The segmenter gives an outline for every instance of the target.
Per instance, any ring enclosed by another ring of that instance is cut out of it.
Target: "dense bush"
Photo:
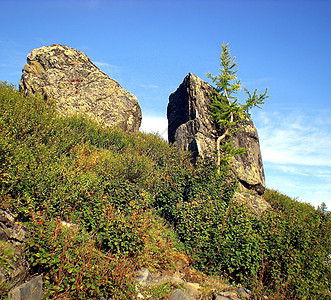
[[[66,297],[86,299],[101,292],[105,295],[117,295],[118,299],[123,299],[122,295],[128,294],[129,279],[135,268],[144,265],[144,261],[148,261],[151,265],[164,265],[170,263],[169,257],[158,254],[159,248],[146,243],[159,243],[163,238],[158,228],[164,224],[153,215],[150,204],[153,197],[153,187],[163,172],[164,165],[174,161],[180,165],[181,157],[163,141],[153,135],[137,134],[131,135],[101,127],[96,123],[81,116],[63,117],[57,114],[52,103],[46,103],[42,98],[34,97],[26,98],[12,86],[2,84],[0,91],[0,195],[3,207],[10,207],[27,226],[33,228],[26,250],[34,269],[47,274],[46,293],[49,297],[65,293]],[[111,257],[114,261],[110,266],[119,273],[111,276],[102,267],[105,261],[94,256],[86,256],[87,261],[93,260],[100,268],[101,275],[107,277],[103,283],[98,283],[98,276],[92,277],[96,291],[86,285],[88,281],[82,280],[78,292],[74,289],[67,290],[67,278],[79,276],[71,270],[75,267],[82,268],[88,273],[88,268],[80,266],[80,258],[84,258],[82,250],[95,248],[104,256]],[[59,220],[74,223],[79,227],[69,242],[65,237],[62,243],[50,237],[55,236],[62,241],[59,232],[63,231],[54,220]],[[68,242],[73,251],[68,254],[70,263],[59,266],[62,276],[66,279],[62,282],[54,280],[60,276],[54,265],[62,263],[61,258],[68,249]],[[126,269],[127,273],[121,272],[121,261],[131,267]],[[86,236],[93,237],[91,244],[86,244]],[[171,240],[168,240],[168,247],[172,248]],[[158,262],[149,256],[156,255]],[[51,252],[55,259],[48,259]],[[116,282],[120,277],[121,285]],[[154,236],[156,231],[160,236]]]
[[[132,283],[132,275],[134,270],[143,266],[164,267],[171,265],[171,256],[176,242],[190,255],[195,266],[206,273],[225,276],[252,289],[257,300],[267,293],[271,299],[326,299],[325,291],[330,288],[330,266],[324,262],[326,255],[331,252],[330,215],[324,214],[307,204],[300,203],[276,192],[267,190],[264,197],[272,206],[272,210],[258,218],[232,200],[237,185],[229,175],[226,165],[222,165],[219,174],[212,160],[207,159],[192,165],[190,153],[179,153],[155,135],[138,133],[126,134],[114,129],[104,128],[92,121],[81,116],[64,117],[57,114],[52,103],[48,103],[37,97],[25,97],[12,86],[2,83],[0,89],[0,187],[1,207],[9,207],[30,229],[30,238],[25,247],[25,251],[34,272],[44,273],[45,298],[86,299],[101,295],[118,299],[128,298],[135,293]],[[63,221],[76,224],[68,229]],[[2,262],[6,261],[5,251],[0,257]],[[164,219],[172,226],[173,232],[164,223]]]
[[[287,299],[308,297],[308,299],[327,299],[326,290],[330,290],[330,282],[331,266],[325,263],[326,255],[331,252],[331,220],[330,215],[326,215],[307,204],[298,202],[275,191],[266,190],[265,198],[273,207],[275,212],[267,216],[258,222],[259,229],[263,237],[264,242],[262,262],[258,274],[265,286],[269,286],[274,290]]]
[[[225,275],[236,282],[241,282],[250,287],[258,300],[267,293],[276,299],[300,299],[307,298],[326,299],[330,287],[330,264],[326,264],[324,260],[331,249],[331,218],[307,204],[300,203],[274,191],[267,190],[264,198],[272,204],[273,210],[260,217],[256,217],[248,211],[223,195],[224,187],[218,182],[217,190],[220,195],[212,195],[215,187],[213,180],[207,181],[201,180],[200,173],[191,185],[195,191],[188,200],[183,197],[179,197],[169,205],[163,205],[163,215],[170,216],[175,225],[175,229],[181,239],[192,256],[195,266],[208,273]],[[164,212],[165,207],[169,209],[170,213]],[[208,193],[203,192],[210,189]]]

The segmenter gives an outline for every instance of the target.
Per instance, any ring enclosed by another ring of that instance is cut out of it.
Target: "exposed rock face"
[[[209,112],[210,102],[209,96],[213,94],[213,89],[208,83],[204,82],[199,78],[193,74],[189,73],[184,79],[182,83],[175,92],[170,95],[167,109],[168,127],[168,139],[170,144],[176,142],[177,146],[181,150],[188,150],[194,153],[195,158],[200,155],[205,151],[213,151],[215,148],[215,140],[216,130]]]
[[[210,114],[210,108],[211,102],[210,97],[215,91],[213,87],[196,76],[190,73],[185,78],[176,91],[170,95],[167,111],[168,123],[168,138],[170,143],[176,143],[179,150],[188,150],[193,152],[194,157],[203,156],[204,152],[216,151],[216,140],[223,132],[217,128]],[[235,156],[232,162],[232,170],[241,185],[241,190],[252,190],[260,195],[264,193],[265,187],[264,173],[257,131],[252,121],[248,120],[240,123],[241,130],[233,134],[231,138],[235,146],[248,149],[244,154]]]
[[[20,299],[29,300],[41,300],[42,298],[43,293],[42,286],[42,276],[40,275],[23,284],[15,288],[9,292],[8,297],[9,300],[22,300]]]
[[[0,284],[5,283],[11,288],[23,283],[27,276],[28,272],[28,266],[24,258],[24,255],[22,251],[22,244],[26,238],[25,236],[27,231],[24,227],[15,221],[15,217],[8,211],[0,209],[0,248],[3,249],[4,257],[4,264],[0,266]]]
[[[77,113],[83,113],[88,115],[107,126],[113,127],[116,126],[127,132],[134,132],[139,130],[142,116],[140,107],[136,98],[126,90],[122,89],[118,83],[96,67],[86,55],[82,52],[66,46],[56,44],[51,46],[35,49],[28,54],[27,59],[27,63],[24,67],[22,77],[19,84],[20,90],[24,90],[25,94],[34,94],[38,92],[43,95],[45,99],[54,99],[60,112],[66,115]]]
[[[233,134],[231,138],[236,148],[243,148],[248,149],[241,155],[236,155],[231,163],[233,172],[235,173],[240,183],[244,189],[252,190],[256,191],[260,195],[264,194],[265,188],[265,181],[263,165],[260,149],[259,142],[258,134],[256,128],[251,120],[246,120],[238,124],[241,128],[241,130]]]
[[[233,198],[239,205],[244,205],[249,208],[251,212],[253,212],[256,216],[260,216],[266,211],[272,211],[272,209],[271,205],[260,196],[258,195],[252,195],[249,193],[242,192],[240,193],[236,192]]]

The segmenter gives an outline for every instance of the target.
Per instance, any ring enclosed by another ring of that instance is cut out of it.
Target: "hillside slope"
[[[206,274],[221,276],[249,287],[255,300],[267,294],[270,299],[327,299],[330,288],[330,266],[324,259],[331,250],[331,218],[307,204],[300,203],[274,191],[267,190],[264,197],[272,206],[273,210],[260,217],[255,216],[244,206],[236,204],[232,199],[237,186],[228,174],[226,165],[218,175],[214,165],[209,159],[192,166],[189,152],[179,153],[156,135],[138,133],[125,134],[115,129],[103,128],[96,123],[82,116],[64,117],[58,114],[51,103],[37,97],[25,97],[12,86],[2,83],[0,89],[0,186],[1,208],[11,211],[21,223],[28,228],[29,236],[23,250],[30,267],[30,275],[43,274],[45,299],[91,299],[99,297],[125,299],[135,297],[134,272],[144,267],[155,271],[176,269],[179,261],[185,261]],[[8,256],[10,245],[4,241],[0,254],[0,266],[10,268]],[[8,291],[6,284],[0,284],[0,294],[5,295]],[[161,298],[167,299],[167,291]]]

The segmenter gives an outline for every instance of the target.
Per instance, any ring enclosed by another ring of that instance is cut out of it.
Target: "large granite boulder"
[[[223,134],[222,128],[217,127],[210,113],[210,107],[211,103],[210,96],[216,92],[213,87],[196,76],[190,73],[184,79],[176,91],[170,95],[167,111],[168,125],[168,138],[170,143],[176,143],[179,150],[188,150],[192,152],[194,157],[203,157],[204,153],[215,151],[217,137]],[[264,173],[257,131],[251,120],[244,120],[239,123],[241,129],[232,135],[231,139],[236,147],[247,148],[246,152],[242,155],[236,155],[232,161],[232,170],[239,182],[241,191],[252,191],[259,195],[263,195],[265,188],[265,182]]]
[[[142,116],[140,107],[135,96],[122,88],[119,83],[112,79],[94,65],[89,58],[82,52],[66,46],[56,44],[51,46],[38,48],[31,51],[27,57],[27,63],[23,69],[23,74],[19,83],[20,90],[24,90],[25,95],[39,93],[46,99],[51,99],[55,100],[59,111],[66,115],[78,113],[87,114],[106,126],[117,127],[126,132],[134,132],[139,130]]]

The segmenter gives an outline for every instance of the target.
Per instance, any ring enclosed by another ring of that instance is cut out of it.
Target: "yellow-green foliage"
[[[167,268],[172,267],[172,257],[176,251],[185,251],[190,255],[195,266],[206,273],[224,275],[248,286],[257,299],[263,294],[270,294],[272,299],[325,299],[325,290],[330,289],[330,266],[322,261],[330,251],[330,217],[308,205],[299,203],[274,191],[267,191],[264,198],[273,206],[273,211],[258,219],[247,213],[245,208],[236,206],[231,199],[237,185],[228,175],[226,166],[220,173],[209,159],[192,166],[189,153],[179,153],[156,135],[137,133],[129,135],[114,129],[100,127],[97,123],[81,116],[64,117],[58,114],[53,105],[36,96],[26,98],[12,86],[2,83],[0,89],[0,202],[2,207],[10,208],[31,230],[29,239],[25,246],[25,254],[31,266],[31,273],[44,273],[45,298],[54,299],[89,299],[100,296],[122,299],[133,297],[136,292],[132,282],[133,272],[140,267]],[[76,224],[69,228],[63,221]]]

